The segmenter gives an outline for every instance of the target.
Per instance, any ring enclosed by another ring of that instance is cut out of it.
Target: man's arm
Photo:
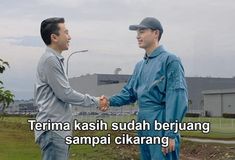
[[[132,75],[129,79],[127,83],[118,94],[112,96],[108,98],[104,96],[101,97],[100,102],[102,102],[101,105],[102,103],[101,107],[104,106],[104,109],[108,108],[108,106],[112,106],[117,107],[125,105],[136,102],[137,98],[137,94],[134,90],[136,84],[136,80],[138,76],[137,77],[137,72],[142,64],[143,64],[143,61],[141,61],[135,65],[135,67],[134,71]]]
[[[126,105],[132,103],[133,103],[137,100],[137,96],[133,89],[133,85],[135,80],[134,75],[135,77],[134,73],[130,78],[127,83],[118,94],[114,95],[109,98],[109,105],[112,106],[121,106]]]
[[[167,69],[167,76],[166,97],[166,122],[171,123],[169,122],[174,122],[176,121],[181,122],[186,112],[188,104],[188,99],[187,88],[185,79],[184,74],[184,70],[182,65],[180,61],[177,59],[178,60],[174,60],[168,64]],[[165,136],[170,138],[169,141],[169,146],[165,148],[163,146],[162,151],[165,156],[168,152],[171,152],[175,150],[175,137],[178,135],[173,130],[169,130],[165,132]]]
[[[99,98],[93,97],[87,94],[82,94],[72,89],[69,83],[67,78],[64,73],[60,65],[60,64],[59,60],[55,57],[49,57],[46,62],[45,65],[45,71],[47,82],[50,86],[53,92],[57,98],[66,103],[83,106],[92,106],[94,105],[99,106]]]
[[[186,81],[184,75],[184,69],[179,60],[174,60],[168,64],[167,69],[167,77],[166,96],[166,122],[171,123],[169,122],[174,122],[176,121],[181,122],[187,110],[188,102],[188,97]],[[172,131],[166,131],[164,136],[167,136],[171,138],[175,138],[177,134]]]

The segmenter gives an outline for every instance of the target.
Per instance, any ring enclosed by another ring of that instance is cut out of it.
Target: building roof
[[[112,84],[119,83],[126,83],[130,77],[132,75],[127,75],[111,74],[97,74],[97,77],[98,85]]]
[[[222,89],[210,90],[206,90],[202,91],[202,94],[205,95],[220,94],[234,94],[235,92],[235,88],[230,88],[232,89]]]

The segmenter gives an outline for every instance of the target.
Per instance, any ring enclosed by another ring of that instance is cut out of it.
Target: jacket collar
[[[166,50],[164,48],[161,44],[160,46],[156,48],[152,51],[150,55],[149,56],[146,52],[144,58],[145,59],[151,59],[156,57],[162,53],[162,52]]]
[[[47,52],[51,52],[52,53],[58,58],[59,58],[60,61],[61,59],[62,63],[64,61],[64,57],[58,52],[55,50],[47,46],[46,49]]]

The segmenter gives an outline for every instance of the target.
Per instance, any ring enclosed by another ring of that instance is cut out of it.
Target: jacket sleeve
[[[51,88],[56,97],[62,101],[70,104],[84,106],[98,106],[98,98],[90,96],[91,95],[86,94],[82,94],[72,89],[65,74],[64,73],[59,61],[59,60],[53,57],[49,57],[51,58],[48,58],[45,64],[46,66],[45,65],[46,70],[45,71],[47,82]]]
[[[171,122],[182,122],[182,120],[187,110],[188,104],[188,97],[186,81],[184,75],[184,70],[180,60],[173,60],[168,64],[166,73],[167,73],[166,97],[166,122],[170,123]],[[165,136],[172,138],[175,138],[177,134],[173,130],[169,130],[165,132]]]
[[[136,82],[136,78],[135,78],[136,76],[135,71],[134,72],[130,78],[129,79],[127,83],[118,94],[114,95],[109,98],[110,106],[121,106],[136,102],[137,98],[137,94],[136,93],[134,90],[134,86]],[[136,70],[137,67],[135,67],[135,70]]]

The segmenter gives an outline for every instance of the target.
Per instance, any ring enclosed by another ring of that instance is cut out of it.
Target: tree
[[[10,104],[10,103],[14,102],[14,95],[10,92],[12,91],[6,90],[5,90],[3,86],[3,83],[0,79],[0,105],[2,109],[2,113],[3,117],[5,114],[5,110]],[[1,59],[0,60],[0,73],[3,73],[5,70],[7,66],[9,68],[10,67],[8,62],[6,62]]]

